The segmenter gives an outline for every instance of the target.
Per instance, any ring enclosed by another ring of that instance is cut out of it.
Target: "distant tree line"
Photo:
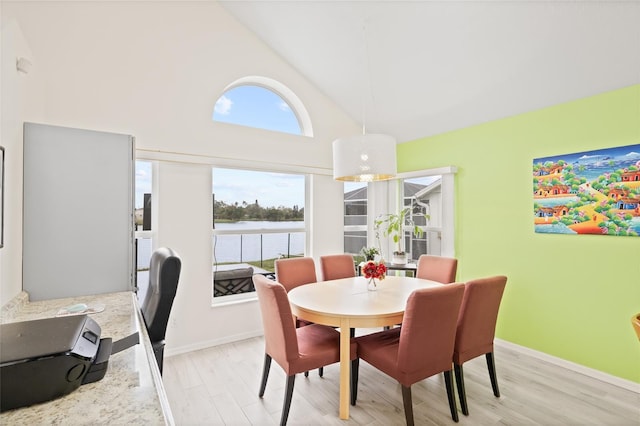
[[[292,207],[279,206],[277,207],[263,207],[259,205],[258,200],[249,205],[245,200],[241,203],[236,202],[232,204],[228,204],[223,201],[214,200],[213,213],[214,221],[229,221],[233,222],[243,220],[258,221],[262,220],[267,221],[291,221],[304,220],[304,208],[299,208],[296,204]]]

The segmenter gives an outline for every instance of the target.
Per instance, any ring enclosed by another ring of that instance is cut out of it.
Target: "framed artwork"
[[[5,151],[4,147],[0,147],[0,248],[4,247],[4,173],[4,163]]]
[[[533,199],[534,226],[536,233],[589,234],[638,237],[640,233],[640,144],[533,159]]]

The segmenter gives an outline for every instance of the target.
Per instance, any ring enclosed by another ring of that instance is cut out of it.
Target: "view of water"
[[[269,230],[297,228],[304,226],[304,222],[296,221],[277,222],[261,221],[244,221],[240,222],[215,224],[217,230],[237,230],[239,234],[229,235],[221,235],[213,237],[214,251],[215,257],[213,261],[218,263],[258,261],[262,259],[269,259],[292,255],[300,255],[304,254],[305,238],[304,232],[291,233],[259,234],[240,235],[243,231],[261,229]],[[152,247],[152,239],[138,239],[138,268],[148,268]]]
[[[296,228],[303,226],[303,222],[295,221],[286,222],[250,221],[216,224],[216,230],[238,230],[238,235],[216,235],[213,240],[214,248],[214,263],[258,261],[262,259],[269,259],[294,255],[300,255],[304,254],[305,236],[304,232],[288,233],[275,233],[240,235],[244,230],[269,229],[267,230],[279,229]]]

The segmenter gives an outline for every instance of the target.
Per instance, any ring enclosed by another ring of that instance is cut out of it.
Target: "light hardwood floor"
[[[501,397],[493,397],[484,357],[477,358],[464,364],[465,380],[470,416],[465,416],[460,412],[460,425],[586,425],[640,426],[640,394],[586,376],[501,346],[495,346],[495,358]],[[174,417],[177,425],[278,425],[280,417],[284,393],[285,376],[279,366],[273,361],[264,399],[257,396],[262,368],[264,343],[261,337],[241,341],[166,358],[164,362],[164,383]],[[339,372],[337,364],[325,367],[323,379],[319,377],[317,370],[310,373],[308,378],[297,375],[288,425],[405,425],[401,392],[399,384],[361,360],[357,406],[350,408],[350,421],[338,419],[338,388]],[[453,425],[449,411],[443,379],[441,373],[412,386],[415,423],[419,425]]]

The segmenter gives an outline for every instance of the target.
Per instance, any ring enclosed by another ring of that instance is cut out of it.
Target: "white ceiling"
[[[365,122],[367,133],[390,133],[402,142],[480,123],[640,83],[640,1],[388,1],[220,1],[226,9],[358,122]]]

